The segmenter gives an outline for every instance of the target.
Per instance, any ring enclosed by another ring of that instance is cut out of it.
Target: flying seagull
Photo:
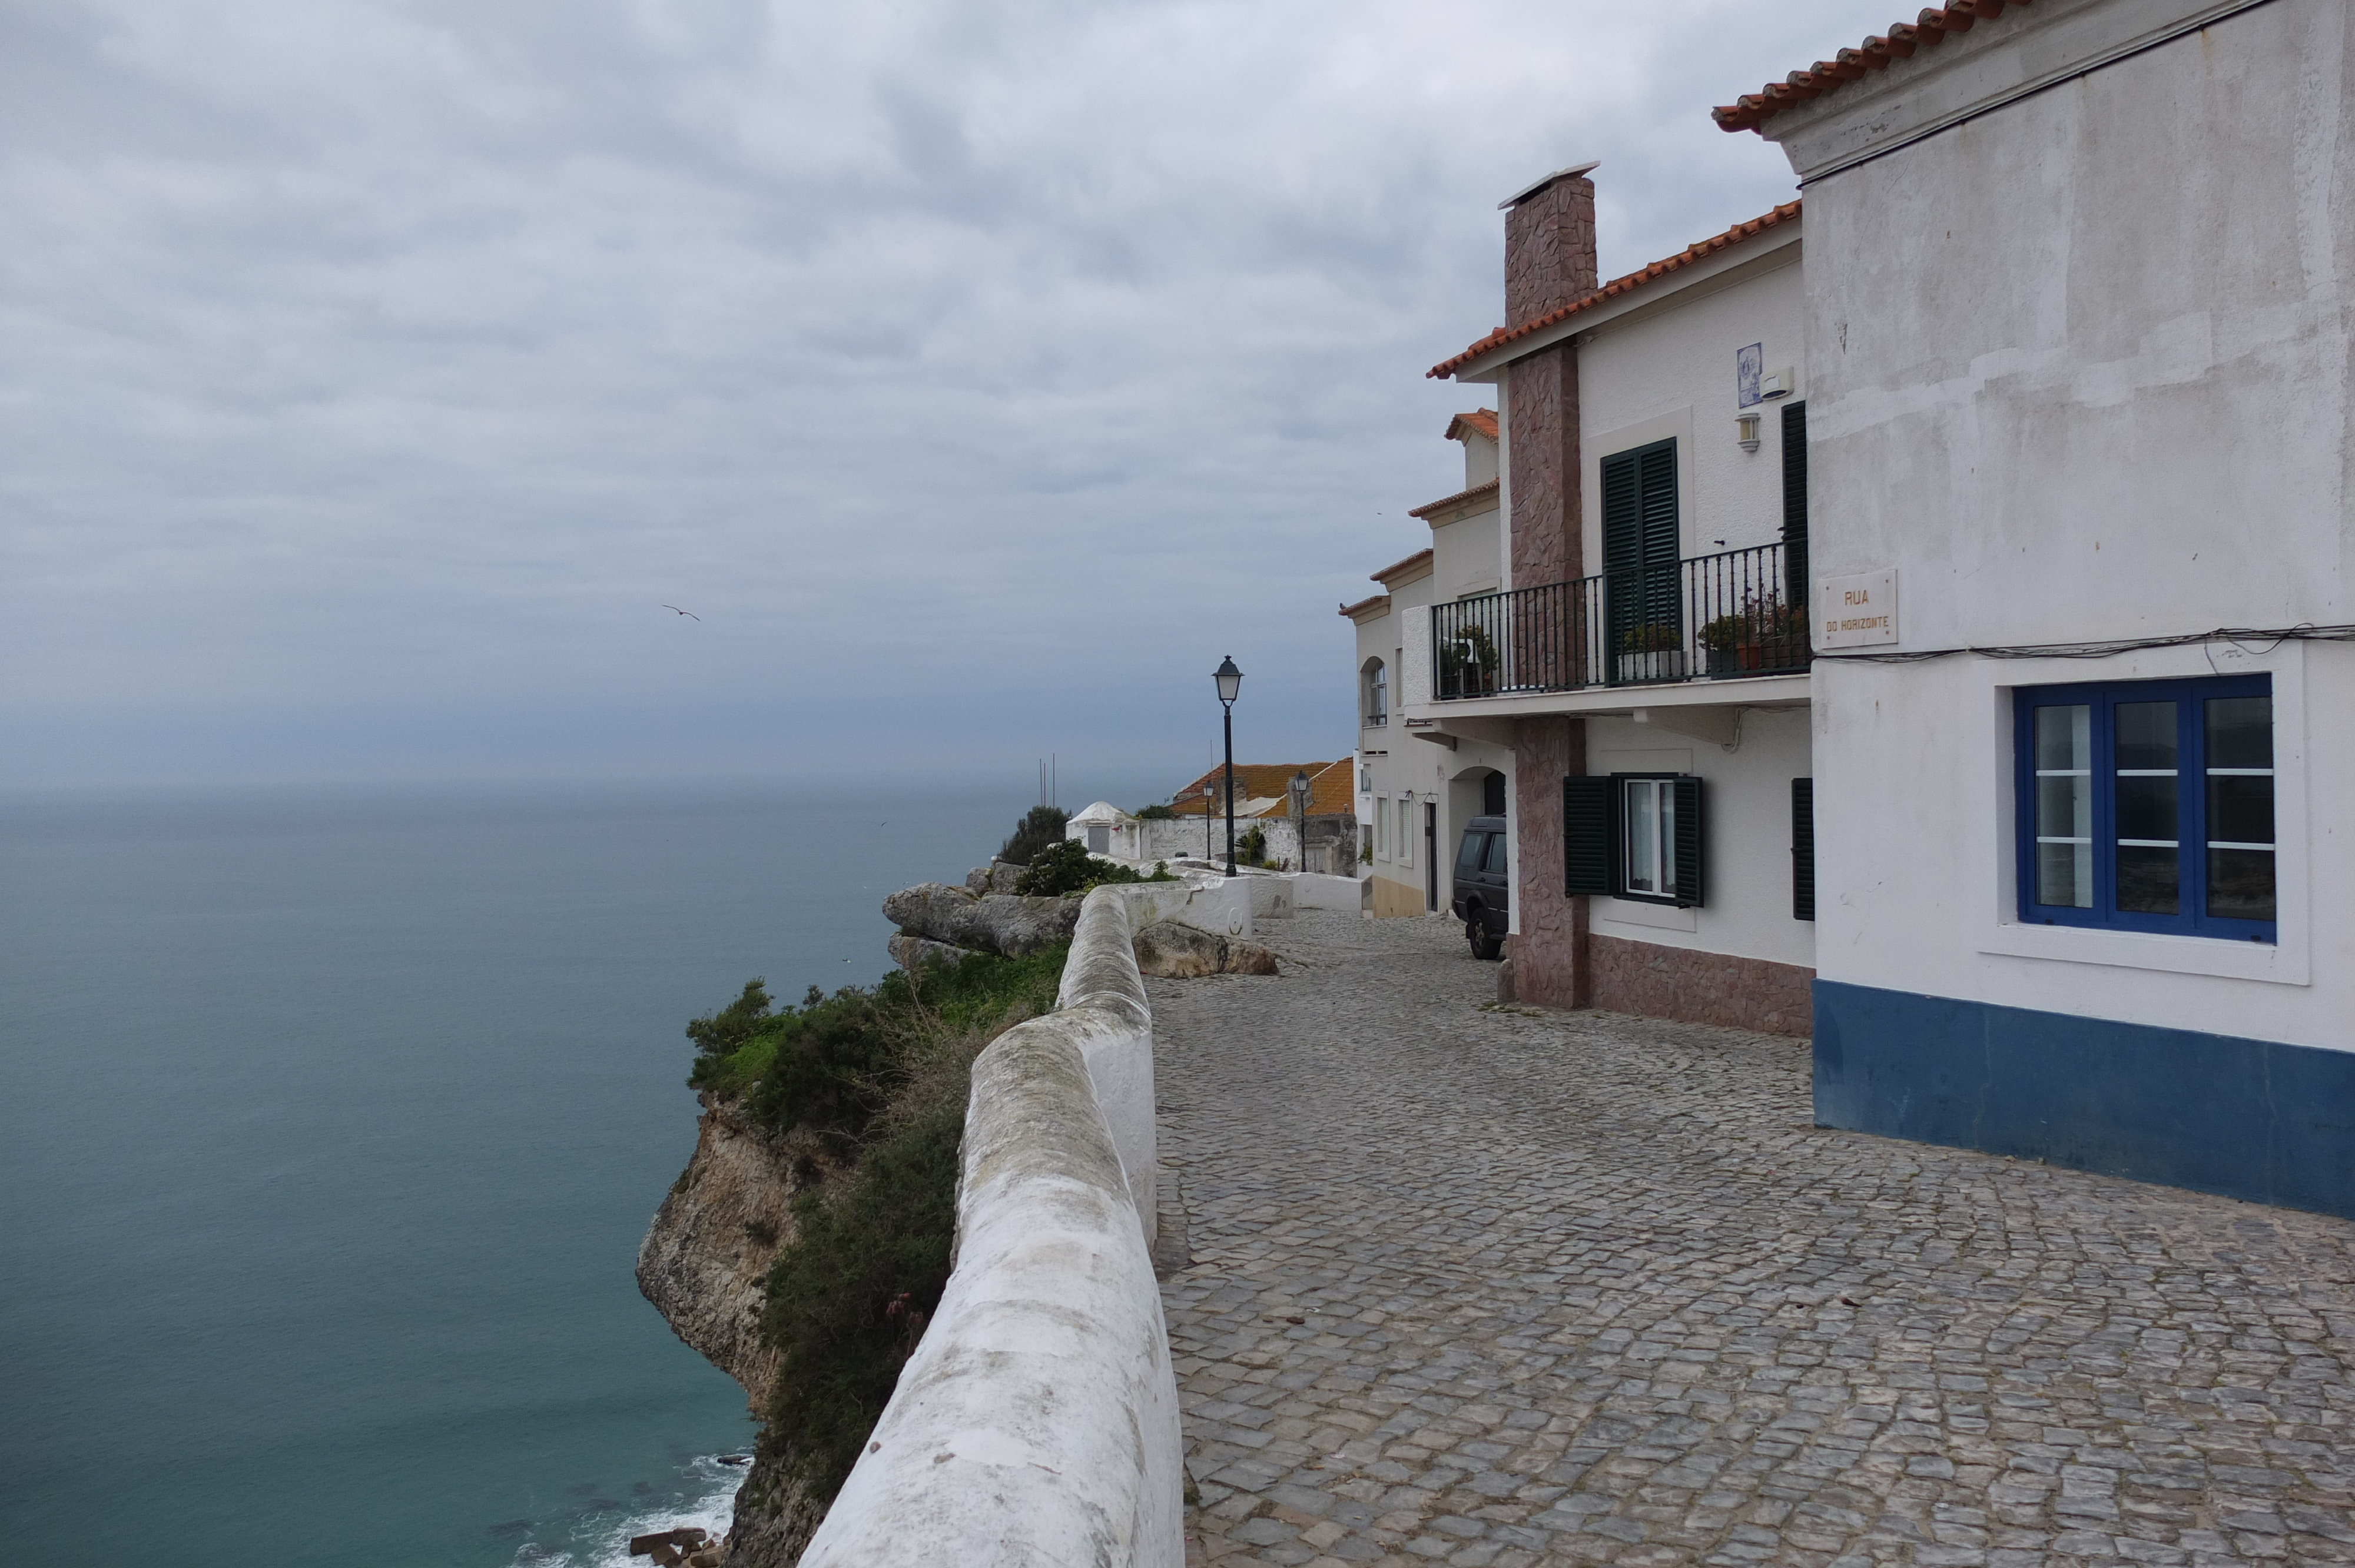
[[[699,620],[699,616],[669,604],[663,604],[663,608],[672,609],[677,614]]]

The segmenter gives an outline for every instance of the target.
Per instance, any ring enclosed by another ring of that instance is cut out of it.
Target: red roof
[[[1387,605],[1391,596],[1385,593],[1374,595],[1353,604],[1344,604],[1339,607],[1338,613],[1354,620],[1356,617],[1378,605]]]
[[[2031,0],[1960,0],[1944,9],[1923,9],[1914,23],[1891,25],[1886,36],[1868,37],[1859,48],[1840,49],[1835,59],[1815,65],[1712,111],[1712,117],[1725,132],[1754,130],[1765,120],[1796,103],[1814,99],[1870,72],[1885,69],[1892,59],[1910,58],[1918,48],[1936,46],[1948,36],[1967,32],[1977,21],[1998,17],[2009,5],[2026,5]]]
[[[1235,763],[1235,800],[1240,820],[1241,807],[1251,800],[1272,799],[1280,803],[1262,813],[1273,816],[1289,815],[1289,783],[1295,772],[1307,772],[1311,781],[1306,814],[1312,816],[1355,814],[1355,769],[1352,758],[1333,761],[1264,765]],[[1224,775],[1223,768],[1216,768],[1182,786],[1170,799],[1173,811],[1181,816],[1202,815],[1206,808],[1205,785],[1211,788],[1210,802],[1223,817],[1226,804],[1219,792]]]
[[[1801,203],[1797,199],[1689,247],[1685,250],[1611,281],[1550,313],[1513,328],[1498,328],[1461,353],[1427,371],[1427,377],[1447,377],[1466,364],[1495,350],[1554,325],[1579,313],[1800,217]]]
[[[1480,408],[1454,416],[1444,434],[1444,440],[1463,440],[1465,430],[1482,436],[1493,442],[1498,440],[1497,416],[1493,409]]]

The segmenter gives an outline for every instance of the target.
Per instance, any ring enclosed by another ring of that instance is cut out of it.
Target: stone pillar
[[[1523,718],[1517,728],[1513,812],[1518,857],[1514,892],[1518,930],[1510,941],[1516,998],[1533,1004],[1567,1008],[1591,1003],[1586,900],[1564,895],[1561,780],[1586,770],[1583,719],[1563,716]],[[1511,582],[1517,589],[1577,578],[1583,574],[1578,371],[1574,349],[1565,343],[1522,359],[1508,368]],[[1508,325],[1536,321],[1596,288],[1593,183],[1581,173],[1561,175],[1517,196],[1507,217],[1506,284]]]

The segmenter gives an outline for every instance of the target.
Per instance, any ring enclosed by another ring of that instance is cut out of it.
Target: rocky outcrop
[[[1025,867],[995,858],[988,866],[975,868],[968,873],[964,885],[967,890],[977,895],[992,893],[1009,894],[1016,892],[1016,883]]]
[[[932,882],[893,893],[883,901],[883,914],[908,935],[965,948],[1022,958],[1071,941],[1082,901],[1081,897],[1028,897],[1005,894],[975,895],[966,889]]]
[[[695,1154],[663,1203],[641,1247],[635,1272],[640,1289],[684,1341],[743,1385],[755,1414],[764,1414],[774,1393],[779,1357],[759,1339],[758,1327],[767,1275],[778,1251],[794,1236],[793,1198],[821,1169],[819,1150],[763,1132],[730,1104],[706,1096]],[[787,1475],[783,1457],[763,1442],[738,1497],[726,1559],[732,1568],[791,1568],[824,1513]]]
[[[974,956],[977,950],[932,940],[903,932],[894,932],[886,944],[890,957],[901,969],[912,970],[934,963],[954,964],[968,957]]]
[[[1135,933],[1133,943],[1139,970],[1144,974],[1162,978],[1191,978],[1221,973],[1269,976],[1278,974],[1276,957],[1268,948],[1246,940],[1218,935],[1164,919],[1145,926]]]

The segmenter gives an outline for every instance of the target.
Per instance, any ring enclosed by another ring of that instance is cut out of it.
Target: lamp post
[[[1232,878],[1236,874],[1234,853],[1234,807],[1231,725],[1231,707],[1239,694],[1242,674],[1229,654],[1214,673],[1216,691],[1222,705],[1225,748],[1225,775],[1227,858],[1226,875]]]
[[[1305,815],[1311,783],[1304,768],[1296,771],[1289,784],[1295,832],[1295,853],[1298,871],[1305,873]]]
[[[1205,820],[1205,862],[1214,861],[1213,833],[1218,787],[1214,780],[1205,782],[1202,789]]]

